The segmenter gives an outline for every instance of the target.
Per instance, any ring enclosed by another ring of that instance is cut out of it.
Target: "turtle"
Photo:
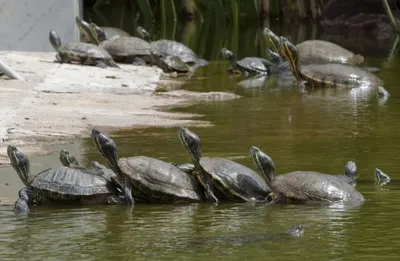
[[[191,176],[181,170],[173,164],[162,161],[154,158],[143,156],[139,156],[124,158],[119,158],[116,145],[112,138],[96,129],[92,129],[91,136],[97,148],[106,160],[110,168],[120,176],[126,186],[131,187],[131,192],[135,200],[144,202],[165,203],[173,203],[198,202],[203,200],[201,191],[199,186]]]
[[[155,49],[152,49],[150,52],[151,57],[154,64],[155,64],[160,68],[166,73],[171,73],[175,72],[179,74],[188,74],[191,70],[189,66],[185,63],[177,56],[166,56],[162,54],[162,53]]]
[[[18,198],[14,205],[14,213],[17,215],[27,215],[30,211],[30,209],[28,205],[29,200],[29,196],[28,195],[27,190],[20,190],[18,194],[19,194]]]
[[[55,30],[51,30],[49,34],[49,38],[50,42],[55,50],[57,51],[56,60],[61,63],[67,63],[76,62],[81,64],[90,65],[95,65],[101,68],[106,68],[107,66],[120,68],[113,60],[110,54],[102,48],[96,45],[87,43],[78,42],[72,43],[62,44],[59,36]]]
[[[341,63],[356,65],[364,62],[364,58],[360,54],[356,54],[336,44],[327,41],[317,40],[307,40],[303,42],[296,45],[300,58],[300,62],[305,63],[328,63],[326,62]],[[263,34],[267,38],[269,42],[272,46],[272,50],[277,53],[284,58],[284,54],[282,50],[280,50],[280,41],[279,37],[275,34],[268,28],[264,28]]]
[[[217,157],[202,157],[200,138],[195,133],[184,127],[180,127],[178,134],[180,140],[183,146],[189,153],[195,167],[193,171],[193,175],[202,186],[205,195],[207,199],[217,204],[221,198],[233,201],[264,202],[270,192],[265,180],[259,174],[247,167],[228,159]]]
[[[89,23],[85,21],[78,16],[76,16],[75,21],[80,31],[83,36],[82,42],[92,43],[93,44],[97,44],[97,42],[90,30],[92,29],[89,27],[93,26],[95,30],[96,30],[99,37],[98,41],[105,41],[103,40],[113,39],[122,36],[129,36],[131,35],[127,32],[119,28],[113,27],[100,27],[93,23]]]
[[[28,157],[16,148],[15,146],[9,145],[7,149],[7,153],[10,160],[11,164],[26,187],[19,192],[20,198],[25,201],[30,205],[35,204],[39,204],[46,200],[54,202],[64,202],[80,204],[93,204],[97,203],[112,204],[123,204],[130,203],[132,199],[121,199],[117,194],[117,190],[112,182],[103,177],[104,170],[100,170],[80,168],[71,168],[67,167],[51,168],[43,171],[35,175],[31,175],[30,168],[30,163]],[[20,195],[24,195],[23,199]]]
[[[137,37],[129,36],[122,36],[102,41],[101,40],[102,35],[95,25],[92,22],[90,25],[90,32],[92,36],[95,40],[98,45],[109,53],[113,57],[114,61],[122,63],[132,63],[142,65],[149,63],[151,64],[152,60],[150,55],[150,51],[152,47],[149,43],[142,39]]]
[[[208,64],[207,60],[200,59],[194,51],[187,46],[182,43],[172,40],[162,39],[155,41],[151,41],[151,37],[150,33],[143,28],[138,26],[136,30],[140,37],[151,44],[152,47],[162,53],[163,56],[177,56],[185,63],[191,66],[204,66]]]
[[[365,70],[351,65],[338,63],[312,64],[304,65],[300,66],[299,61],[299,55],[295,46],[287,39],[283,37],[280,37],[281,48],[289,62],[291,70],[298,83],[302,86],[303,82],[306,86],[315,87],[323,87],[327,88],[332,87],[377,87],[381,84],[381,80],[375,75]]]
[[[351,185],[335,176],[312,171],[297,171],[288,173],[283,175],[275,176],[275,169],[273,160],[266,154],[258,148],[253,145],[250,149],[251,156],[260,173],[265,177],[268,185],[273,191],[270,195],[270,202],[280,202],[288,199],[298,202],[316,202],[352,204],[359,204],[364,201],[364,197]]]
[[[62,149],[60,150],[59,159],[63,166],[68,167],[75,167],[79,168],[80,166],[79,162],[78,161],[69,151]]]
[[[245,57],[238,61],[237,60],[236,56],[231,51],[226,48],[222,48],[221,52],[222,52],[223,56],[229,60],[231,62],[232,68],[231,70],[236,74],[241,74],[248,75],[248,73],[255,73],[261,75],[268,75],[270,71],[270,66],[271,68],[274,64],[267,60],[262,58],[254,57]]]
[[[384,185],[390,182],[391,180],[391,178],[385,173],[381,170],[377,168],[375,168],[374,175],[375,173],[375,177],[377,184],[382,185]]]

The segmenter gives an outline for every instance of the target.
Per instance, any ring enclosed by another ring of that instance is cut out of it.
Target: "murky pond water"
[[[399,132],[400,104],[398,87],[400,64],[398,59],[387,65],[385,55],[366,54],[366,65],[382,68],[379,75],[385,82],[385,87],[391,94],[389,101],[378,100],[375,90],[319,90],[302,93],[293,87],[292,83],[272,77],[260,83],[254,82],[249,85],[228,77],[225,73],[229,65],[218,58],[219,49],[224,45],[239,52],[239,56],[261,54],[264,44],[258,46],[255,35],[261,30],[252,29],[227,30],[211,32],[206,39],[203,33],[198,39],[204,45],[190,45],[205,58],[215,60],[208,66],[199,70],[194,78],[184,85],[184,89],[202,91],[231,91],[244,98],[225,102],[207,102],[172,110],[203,115],[200,119],[208,121],[214,125],[208,128],[190,128],[202,138],[203,155],[226,157],[253,168],[249,153],[249,147],[254,144],[266,152],[274,159],[277,172],[282,173],[297,170],[312,170],[338,174],[342,172],[346,161],[354,160],[358,167],[358,188],[367,200],[362,206],[350,208],[339,206],[299,205],[263,205],[223,203],[218,206],[207,204],[173,205],[138,205],[133,208],[117,206],[99,206],[38,208],[25,217],[15,217],[10,206],[0,206],[0,260],[228,260],[393,260],[400,255],[400,222],[399,189],[400,167],[397,163],[400,141]],[[110,134],[115,138],[121,156],[145,155],[180,163],[189,162],[189,156],[180,144],[177,135],[177,128],[148,128]],[[97,160],[104,162],[90,140],[86,140],[79,149],[85,151],[82,163]],[[393,182],[383,187],[374,186],[373,170],[376,166],[392,176]],[[282,234],[296,224],[302,224],[305,229],[304,235],[297,239]],[[40,167],[60,165],[55,158],[46,157]],[[229,34],[238,34],[240,41],[228,39]],[[220,39],[218,43],[213,42],[213,36],[220,33]]]

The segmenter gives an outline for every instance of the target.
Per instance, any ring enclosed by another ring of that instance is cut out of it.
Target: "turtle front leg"
[[[212,180],[210,180],[211,178],[203,174],[196,174],[195,173],[196,177],[203,186],[204,188],[204,193],[206,198],[211,201],[214,202],[215,205],[218,205],[219,201],[217,197],[215,195],[213,191],[212,184]]]
[[[132,207],[135,203],[134,199],[132,195],[132,187],[129,181],[130,180],[125,180],[124,184],[122,188],[126,202],[128,205],[132,205]]]

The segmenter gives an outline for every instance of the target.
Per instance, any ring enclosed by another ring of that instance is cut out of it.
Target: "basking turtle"
[[[30,168],[30,163],[28,157],[21,152],[16,147],[9,145],[7,151],[11,164],[26,187],[19,192],[20,198],[30,204],[36,204],[40,203],[45,199],[52,201],[59,201],[72,203],[85,204],[103,203],[110,204],[123,204],[127,203],[125,199],[121,199],[116,195],[117,191],[113,183],[102,176],[103,170],[63,167],[55,168],[51,168],[41,172],[36,175],[31,175]],[[24,195],[23,199],[20,195]]]
[[[149,43],[140,38],[135,37],[131,36],[122,36],[115,38],[101,41],[102,34],[96,29],[95,25],[91,24],[90,29],[91,34],[97,43],[111,55],[116,62],[142,64],[143,60],[146,63],[151,63],[152,61],[150,54],[151,46]]]
[[[261,75],[265,75],[269,74],[270,70],[270,67],[274,66],[274,64],[267,60],[262,58],[254,57],[246,57],[238,61],[235,55],[229,50],[225,48],[223,48],[221,52],[222,52],[223,56],[228,59],[231,63],[233,72],[239,74],[243,74],[247,75],[249,73],[255,73]]]
[[[153,63],[157,65],[160,68],[166,73],[171,73],[175,72],[179,74],[188,74],[190,71],[190,67],[185,63],[177,56],[165,56],[159,52],[155,49],[150,50],[150,54],[152,58]]]
[[[113,27],[99,27],[95,24],[93,23],[89,24],[89,23],[81,19],[80,17],[76,16],[75,21],[80,31],[83,36],[82,42],[92,43],[93,44],[97,44],[96,40],[93,36],[91,32],[91,28],[90,28],[92,25],[97,32],[99,41],[104,41],[109,39],[113,39],[122,36],[130,36],[130,34],[123,30],[119,28]]]
[[[50,42],[55,50],[57,51],[56,60],[61,63],[67,63],[76,62],[81,64],[90,65],[95,65],[102,68],[106,68],[107,66],[114,67],[119,67],[113,60],[109,53],[102,48],[98,46],[92,44],[79,42],[73,43],[61,44],[61,40],[56,31],[52,30],[49,34],[49,38]]]
[[[360,68],[345,64],[336,63],[314,64],[304,65],[300,66],[299,61],[299,55],[295,46],[290,41],[283,37],[280,37],[281,48],[289,62],[291,70],[297,81],[300,83],[304,82],[311,87],[371,87],[378,87],[382,81],[378,77]]]
[[[267,49],[266,52],[267,55],[270,59],[274,65],[275,66],[270,66],[271,73],[278,74],[288,74],[292,75],[288,61],[285,60],[279,53],[275,52],[270,49]]]
[[[364,201],[364,197],[352,186],[346,182],[339,180],[336,176],[310,171],[297,171],[282,175],[275,176],[275,168],[272,159],[266,154],[256,147],[252,146],[250,150],[252,158],[260,173],[264,175],[268,185],[273,191],[273,202],[277,202],[282,200],[289,199],[302,202],[338,202],[352,204],[362,203]]]
[[[195,166],[193,174],[202,186],[206,197],[210,200],[217,204],[220,199],[226,199],[236,201],[264,202],[270,191],[265,180],[258,174],[252,170],[238,163],[224,158],[212,157],[202,157],[200,138],[194,133],[185,128],[180,128],[179,133],[179,137],[182,144],[189,153]]]
[[[136,200],[140,201],[164,203],[179,202],[194,202],[202,200],[202,196],[199,186],[193,178],[172,164],[153,158],[143,156],[139,156],[119,159],[115,142],[111,138],[95,129],[92,129],[92,138],[96,146],[107,161],[111,169],[124,179],[126,185],[132,187],[131,193]]]
[[[159,51],[162,55],[167,57],[170,56],[177,56],[185,63],[191,66],[204,66],[208,64],[206,60],[198,58],[198,57],[194,51],[182,43],[173,40],[169,40],[163,39],[155,41],[151,41],[151,37],[150,33],[143,28],[139,26],[137,28],[137,33],[146,41],[150,43],[153,48]]]
[[[326,63],[330,62],[337,63],[342,63],[354,65],[362,63],[365,59],[360,54],[356,54],[336,44],[327,41],[317,40],[308,40],[303,42],[296,45],[300,58],[300,62],[305,63]],[[280,48],[280,41],[278,36],[273,33],[270,29],[264,28],[263,32],[272,46],[273,51],[278,53],[282,56],[285,56]]]

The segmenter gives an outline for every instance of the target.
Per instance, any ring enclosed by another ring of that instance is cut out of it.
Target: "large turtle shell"
[[[190,176],[172,164],[153,158],[142,156],[135,156],[137,157],[121,158],[118,161],[118,166],[122,175],[125,175],[129,180],[132,186],[132,194],[134,198],[140,201],[159,202],[183,202],[198,201],[202,199],[202,193],[196,181]]]
[[[270,190],[265,181],[260,175],[247,167],[228,159],[215,157],[202,157],[200,160],[200,164],[205,172],[212,176],[214,182],[213,183],[219,191],[218,195],[230,200],[261,201],[265,200],[268,195]]]
[[[178,56],[183,62],[191,64],[197,63],[198,59],[198,58],[195,52],[191,49],[182,43],[176,41],[163,39],[151,42],[151,46],[156,49],[164,55],[162,56]]]
[[[66,56],[71,60],[80,62],[82,58],[83,59],[90,58],[97,60],[111,60],[112,58],[108,52],[102,48],[98,46],[93,44],[80,42],[75,42],[77,43],[69,43],[62,45],[60,49],[59,48],[59,53],[64,56]]]
[[[317,85],[328,87],[348,87],[371,86],[377,86],[381,84],[381,80],[375,75],[367,71],[357,67],[351,65],[336,63],[327,63],[325,64],[314,64],[306,65],[301,67],[301,72],[305,77],[310,79]]]
[[[301,62],[306,63],[316,63],[331,62],[352,64],[355,65],[363,62],[364,58],[360,55],[352,52],[336,44],[330,42],[319,40],[308,40],[296,45],[300,58]]]
[[[147,57],[150,61],[150,53],[151,45],[143,39],[135,37],[126,37],[122,36],[124,37],[119,37],[107,40],[100,43],[100,46],[106,50],[113,58],[117,60],[121,58]]]
[[[364,202],[364,198],[353,186],[334,176],[317,172],[307,171],[297,171],[278,176],[272,181],[272,189],[276,192],[288,198],[303,201],[314,201],[319,202],[323,201],[328,202],[357,203]]]
[[[53,199],[59,200],[75,198],[77,199],[86,196],[103,195],[116,193],[116,190],[114,186],[107,178],[103,177],[104,171],[101,170],[78,168],[61,167],[59,168],[52,168],[44,171],[36,175],[30,183],[31,186],[42,191],[46,197]]]
[[[269,69],[267,68],[266,64],[271,64],[269,65],[273,66],[273,63],[265,59],[256,57],[246,57],[242,59],[238,61],[237,60],[237,65],[247,71],[254,72],[268,72]]]

